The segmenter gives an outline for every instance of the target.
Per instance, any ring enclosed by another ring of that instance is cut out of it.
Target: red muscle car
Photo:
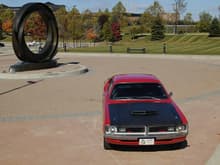
[[[171,98],[172,93],[168,94],[160,80],[153,75],[149,74],[119,74],[121,75],[116,75],[107,80],[104,85],[103,102],[103,121],[104,143],[104,149],[111,149],[111,144],[122,145],[132,145],[136,146],[143,145],[151,145],[180,144],[186,141],[186,137],[188,133],[188,121],[180,109]]]

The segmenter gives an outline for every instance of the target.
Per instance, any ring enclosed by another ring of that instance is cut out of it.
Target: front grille
[[[145,128],[126,128],[126,132],[145,132]]]
[[[168,131],[168,127],[166,126],[154,126],[156,127],[151,127],[149,128],[149,132],[167,132]]]
[[[142,127],[120,127],[118,128],[118,132],[123,133],[141,133],[145,132],[145,127],[144,126]]]
[[[120,126],[122,127],[118,127],[118,133],[149,133],[147,132],[151,133],[164,132],[175,132],[175,127],[169,126]]]

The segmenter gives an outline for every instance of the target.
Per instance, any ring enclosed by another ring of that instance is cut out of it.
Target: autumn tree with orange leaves
[[[86,37],[88,40],[95,40],[97,37],[97,35],[91,27],[87,32]]]
[[[45,40],[47,35],[47,28],[45,23],[42,18],[39,14],[40,13],[33,13],[27,20],[25,24],[25,26],[24,31],[26,36],[30,36],[32,39],[33,40],[37,40],[42,41],[40,40]]]
[[[12,30],[12,20],[5,20],[7,21],[3,22],[2,27],[2,29],[5,33],[10,34],[11,34]]]
[[[12,29],[12,22],[14,15],[12,11],[13,10],[7,9],[5,9],[3,5],[0,4],[0,39],[2,39],[6,37],[3,35],[7,34],[6,35],[11,33]]]

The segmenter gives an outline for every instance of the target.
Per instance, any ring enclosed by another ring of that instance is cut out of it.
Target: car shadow
[[[188,147],[191,147],[189,146],[187,141],[184,141],[184,142],[176,144],[168,145],[164,145],[148,146],[128,146],[112,145],[111,147],[112,149],[117,151],[134,152],[151,152],[166,151],[179,150],[184,149]]]

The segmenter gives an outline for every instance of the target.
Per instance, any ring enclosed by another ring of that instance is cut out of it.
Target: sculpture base
[[[9,72],[12,73],[18,72],[29,71],[44,69],[46,69],[56,67],[60,64],[57,63],[57,60],[50,60],[50,61],[39,63],[22,62],[19,62],[15,64],[10,66],[9,68]]]

